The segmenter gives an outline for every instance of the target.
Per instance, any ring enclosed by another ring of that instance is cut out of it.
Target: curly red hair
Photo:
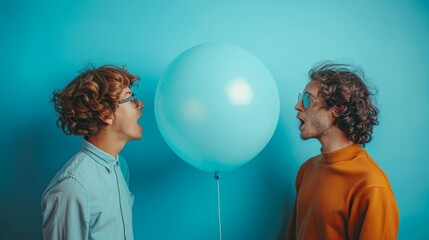
[[[92,136],[98,133],[102,127],[107,125],[99,116],[110,116],[116,110],[121,93],[124,88],[133,86],[140,78],[126,71],[124,67],[120,68],[112,65],[104,65],[98,68],[90,67],[74,79],[63,89],[54,91],[51,101],[54,105],[55,110],[58,114],[57,126],[61,128],[66,135],[72,135]]]

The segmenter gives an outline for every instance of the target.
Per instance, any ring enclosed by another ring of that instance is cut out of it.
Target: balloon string
[[[221,217],[221,213],[220,196],[220,186],[218,172],[215,172],[214,174],[214,178],[217,183],[217,187],[218,203],[218,215],[219,233],[219,239],[222,240],[222,228]]]

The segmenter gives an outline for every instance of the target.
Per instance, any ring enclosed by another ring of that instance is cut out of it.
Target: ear
[[[335,106],[331,108],[331,113],[334,118],[338,118],[344,110],[345,108],[345,106],[343,105],[339,106]]]
[[[103,114],[99,116],[100,119],[108,125],[112,125],[114,117],[114,115],[112,114],[109,115]]]

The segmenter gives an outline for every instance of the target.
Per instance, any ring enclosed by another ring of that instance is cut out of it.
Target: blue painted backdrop
[[[137,239],[218,239],[216,187],[212,174],[195,169],[177,157],[167,146],[160,134],[154,118],[153,99],[157,82],[168,64],[181,52],[197,44],[215,41],[227,42],[241,46],[251,51],[265,63],[272,73],[278,86],[281,100],[281,110],[279,124],[271,141],[257,157],[241,168],[221,174],[223,239],[275,239],[284,234],[294,195],[294,180],[297,169],[307,158],[319,153],[319,143],[313,140],[305,142],[299,139],[298,125],[293,108],[299,93],[307,83],[307,72],[317,61],[330,59],[362,66],[374,86],[379,89],[380,126],[376,127],[374,140],[366,148],[389,176],[400,208],[400,239],[423,239],[428,237],[427,224],[429,220],[429,189],[427,177],[429,146],[428,136],[429,70],[429,5],[427,1],[339,1],[201,1],[191,0],[169,1],[93,1],[75,0],[70,1],[10,1],[2,3],[0,10],[1,93],[0,98],[2,104],[0,146],[0,239],[40,239],[40,197],[46,185],[63,164],[80,148],[81,138],[63,135],[55,125],[56,117],[49,99],[52,91],[63,86],[88,64],[127,64],[129,70],[141,76],[142,80],[136,91],[146,105],[142,122],[145,127],[143,140],[128,143],[123,152],[131,169],[131,189],[135,193],[134,218],[135,235]]]

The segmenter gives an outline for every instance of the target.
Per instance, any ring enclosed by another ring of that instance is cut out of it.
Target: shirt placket
[[[114,170],[116,179],[116,181],[118,192],[120,207],[121,217],[124,229],[124,238],[128,240],[133,238],[129,236],[130,228],[129,222],[126,220],[124,216],[129,216],[127,205],[125,201],[129,201],[126,197],[126,193],[123,186],[121,179],[121,177],[123,178],[118,169],[118,164],[117,162],[114,166]]]

